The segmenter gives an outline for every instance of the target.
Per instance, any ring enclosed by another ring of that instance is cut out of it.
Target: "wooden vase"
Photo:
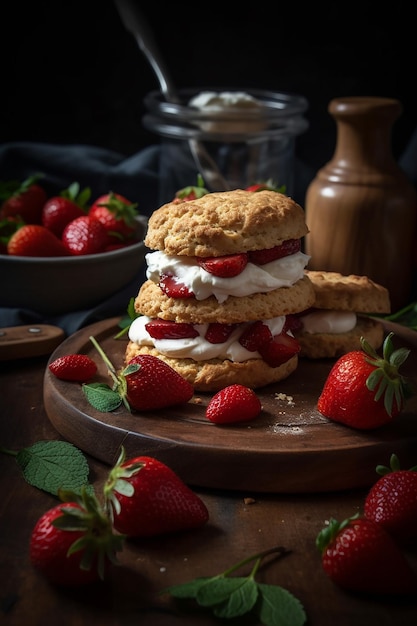
[[[305,250],[311,257],[308,267],[316,270],[335,271],[344,274],[366,275],[389,290],[393,313],[408,303],[412,289],[413,251],[417,218],[417,196],[415,188],[393,158],[391,147],[392,126],[403,110],[401,103],[396,99],[376,97],[348,97],[332,99],[327,109],[337,124],[337,141],[332,159],[320,170],[308,187],[305,201],[306,219],[310,232],[305,239]]]

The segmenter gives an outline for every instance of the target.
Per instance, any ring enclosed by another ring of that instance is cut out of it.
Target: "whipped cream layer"
[[[258,293],[266,293],[281,287],[290,287],[304,276],[304,269],[307,265],[310,257],[302,252],[298,252],[273,261],[264,265],[258,265],[248,262],[245,268],[239,275],[229,278],[221,278],[209,273],[198,265],[194,257],[176,256],[170,256],[161,251],[155,251],[145,255],[147,266],[147,278],[158,285],[161,275],[165,274],[174,276],[192,292],[197,300],[203,300],[211,296],[215,296],[219,303],[223,303],[230,296],[242,297]]]
[[[334,311],[321,309],[313,311],[305,315],[300,315],[299,319],[300,319],[303,325],[303,331],[310,334],[326,333],[337,334],[348,332],[355,328],[357,321],[357,316],[354,312],[344,311]]]
[[[168,357],[179,358],[190,358],[196,361],[214,359],[229,360],[235,362],[241,362],[251,359],[257,359],[262,358],[259,353],[246,350],[238,341],[243,331],[254,322],[239,324],[229,337],[226,342],[218,344],[212,344],[204,338],[209,324],[193,325],[199,333],[198,337],[174,339],[153,339],[144,326],[152,319],[142,315],[133,321],[129,330],[129,339],[141,346],[153,346],[162,354]],[[262,321],[268,326],[273,336],[281,334],[285,321],[285,315]]]

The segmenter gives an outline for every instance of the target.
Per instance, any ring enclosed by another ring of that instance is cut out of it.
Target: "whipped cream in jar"
[[[159,197],[160,204],[171,201],[178,190],[197,183],[198,174],[202,175],[205,185],[210,192],[223,190],[211,187],[195,157],[195,150],[202,149],[205,157],[199,163],[211,161],[230,189],[245,188],[254,184],[263,183],[278,189],[291,196],[294,190],[295,142],[297,136],[307,130],[308,124],[304,114],[308,108],[308,102],[303,96],[255,89],[229,89],[209,88],[205,89],[179,89],[179,102],[167,102],[159,90],[151,92],[145,97],[146,114],[143,119],[144,126],[160,137],[160,146]]]

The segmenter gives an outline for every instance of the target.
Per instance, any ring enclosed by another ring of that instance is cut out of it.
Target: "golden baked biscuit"
[[[140,346],[130,341],[127,347],[125,360],[127,364],[135,356],[142,354],[150,354],[159,358],[168,364],[190,382],[194,387],[196,391],[205,392],[215,392],[231,384],[241,384],[254,389],[286,379],[298,366],[298,355],[294,356],[285,363],[277,367],[271,367],[260,359],[253,359],[238,363],[227,360],[213,359],[199,362],[186,358],[181,359],[168,357],[158,352],[155,348],[148,346]]]
[[[390,310],[389,291],[366,276],[350,275],[345,275],[335,272],[305,270],[305,275],[309,277],[314,289],[315,295],[314,308],[326,311],[341,311],[357,313],[356,326],[348,332],[334,333],[309,333],[302,330],[294,333],[301,346],[300,356],[314,359],[338,357],[350,351],[361,349],[360,338],[364,337],[373,348],[377,349],[382,345],[384,338],[384,330],[382,324],[378,320],[361,316],[360,313],[377,314],[388,314]]]
[[[145,245],[151,249],[164,251],[168,255],[178,255],[207,257],[218,256],[271,248],[276,246],[289,239],[300,239],[309,232],[305,220],[304,210],[294,200],[283,194],[267,190],[254,193],[242,190],[236,190],[227,192],[209,193],[198,199],[180,203],[168,203],[156,210],[149,219]]]
[[[305,274],[309,277],[313,285],[315,293],[315,307],[323,309],[341,310],[366,313],[383,314],[389,314],[391,309],[389,293],[386,288],[376,283],[366,276],[350,275],[343,275],[336,272],[332,272],[305,270]]]
[[[159,286],[149,280],[142,285],[138,295],[135,300],[135,309],[137,313],[153,318],[157,317],[177,322],[196,323],[237,323],[268,319],[301,311],[313,305],[315,300],[314,292],[310,279],[305,276],[290,287],[282,287],[271,292],[241,297],[230,296],[226,301],[220,304],[214,296],[201,301],[191,298],[182,299],[169,297],[163,293]]]
[[[301,347],[299,356],[312,359],[329,358],[338,358],[348,352],[361,349],[360,338],[364,337],[372,347],[376,350],[382,345],[384,338],[384,329],[381,323],[370,318],[358,317],[356,326],[353,330],[343,333],[324,333],[312,334],[304,332],[298,333],[294,333]]]

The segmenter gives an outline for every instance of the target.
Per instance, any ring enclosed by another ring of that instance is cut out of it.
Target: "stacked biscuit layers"
[[[249,263],[239,275],[231,278],[219,278],[202,269],[196,259],[233,255],[274,248],[290,240],[300,240],[308,232],[303,209],[287,196],[271,191],[253,193],[241,190],[208,194],[194,201],[165,204],[151,215],[144,244],[153,251],[146,255],[147,279],[141,287],[135,302],[135,310],[141,315],[131,325],[125,361],[138,354],[153,354],[164,360],[194,385],[195,389],[201,391],[215,391],[230,384],[239,383],[255,388],[284,379],[296,369],[298,362],[297,353],[277,367],[271,367],[256,352],[249,352],[239,344],[239,336],[248,325],[259,320],[266,321],[273,335],[283,332],[287,315],[302,311],[314,304],[314,292],[310,279],[303,273],[309,257],[299,251],[264,265]],[[194,325],[200,335],[195,339],[182,339],[154,340],[146,332],[146,322],[156,318]],[[224,344],[208,343],[204,338],[208,325],[215,323],[237,325],[231,336]],[[190,291],[191,297],[171,297],[160,287],[161,277],[169,275]]]
[[[360,340],[363,336],[373,348],[377,349],[382,345],[384,337],[384,328],[381,322],[370,316],[390,313],[390,300],[388,290],[365,276],[345,275],[335,272],[330,272],[306,270],[306,274],[310,279],[313,285],[315,293],[314,309],[299,317],[302,326],[300,331],[294,332],[301,346],[300,356],[316,359],[338,357],[350,351],[362,349]]]

